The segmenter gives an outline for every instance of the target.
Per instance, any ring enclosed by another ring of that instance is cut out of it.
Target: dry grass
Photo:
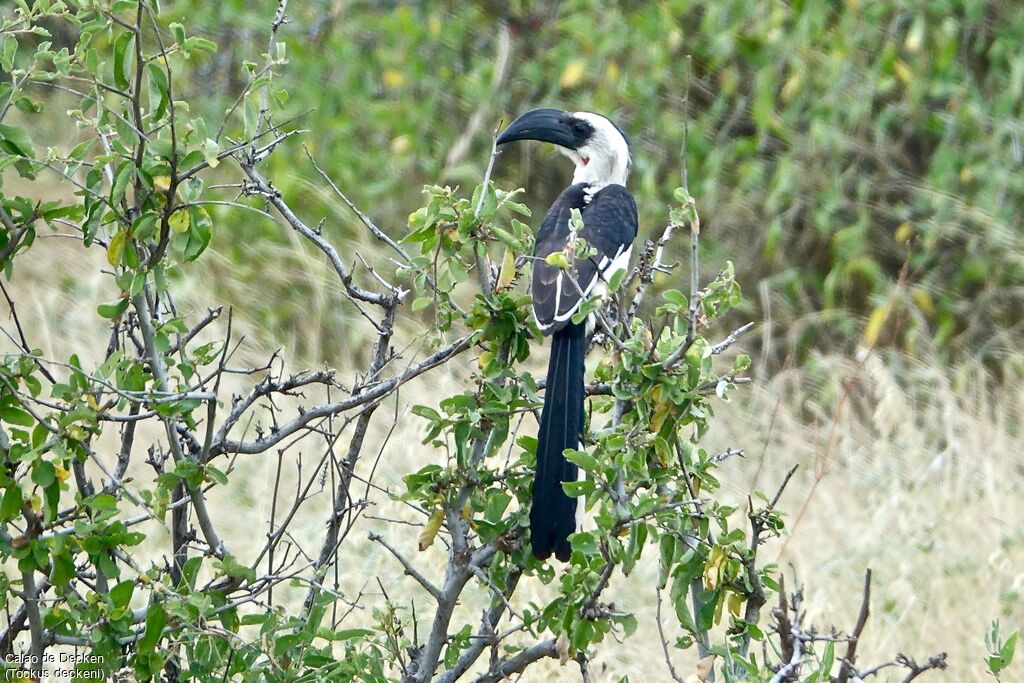
[[[1012,628],[1024,622],[1024,468],[1021,463],[1024,393],[1020,380],[994,384],[982,368],[971,365],[944,367],[937,359],[875,354],[860,365],[843,357],[821,356],[806,369],[785,371],[737,393],[732,403],[721,408],[707,448],[746,448],[747,459],[729,461],[721,471],[726,497],[742,504],[753,487],[772,490],[792,463],[801,465],[781,504],[790,514],[790,536],[766,547],[764,561],[777,560],[790,579],[793,571],[806,585],[811,620],[850,629],[856,616],[863,570],[871,566],[875,576],[874,602],[860,661],[887,658],[899,651],[921,656],[942,650],[950,652],[950,681],[984,681],[982,629],[997,616]],[[73,241],[48,237],[19,261],[11,289],[31,341],[49,357],[64,358],[72,349],[97,359],[107,341],[93,305],[114,295],[110,277],[96,275],[104,260],[100,248],[85,252]],[[663,681],[668,679],[654,625],[653,552],[630,579],[613,583],[608,597],[642,617],[640,631],[622,647],[610,647],[594,661],[593,680]],[[394,599],[417,595],[414,584],[386,552],[364,539],[371,528],[387,528],[393,543],[436,576],[441,570],[441,551],[415,552],[416,529],[366,519],[344,547],[339,586],[348,595],[379,595],[378,576]],[[264,531],[277,456],[268,453],[241,461],[229,487],[212,497],[228,543],[244,560]],[[180,286],[197,311],[214,304],[235,303],[239,308],[235,324],[253,334],[241,360],[258,360],[283,343],[247,316],[240,290],[207,290],[230,273],[230,263],[214,254],[206,261],[224,272],[211,279],[192,266]],[[419,445],[421,427],[416,418],[403,417],[380,459],[374,482],[397,491],[402,475],[442,456]],[[284,334],[291,341],[313,329],[337,296],[322,263],[314,258],[303,275],[320,294]],[[417,402],[431,403],[460,389],[456,372],[443,369],[405,390],[386,410],[399,410]],[[330,495],[323,494],[311,503],[296,531],[296,541],[316,549]],[[387,427],[379,422],[371,436],[360,474],[368,474]],[[371,496],[380,504],[369,514],[416,519],[380,494]],[[525,678],[536,681],[578,677],[572,664],[560,676],[552,663]],[[525,582],[516,604],[520,606],[547,593],[549,588]],[[426,598],[416,596],[421,635],[426,631]],[[680,655],[675,666],[688,676],[694,673],[693,659]],[[477,621],[473,603],[481,594],[470,597],[463,609],[470,624]],[[266,277],[285,279],[293,274],[268,264]],[[312,443],[302,456],[307,463],[323,450]],[[355,611],[352,620],[369,619],[369,609]],[[289,455],[284,486],[288,486],[294,456]],[[305,359],[310,366],[320,364],[315,354]]]

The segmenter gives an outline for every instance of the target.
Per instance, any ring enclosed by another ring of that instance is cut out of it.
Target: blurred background
[[[423,203],[423,183],[475,186],[483,176],[494,128],[532,106],[604,112],[630,134],[642,238],[660,236],[674,189],[685,179],[702,218],[703,282],[732,259],[746,302],[722,330],[755,321],[742,346],[754,359],[754,380],[721,409],[708,446],[743,448],[747,456],[724,467],[721,480],[739,505],[755,487],[773,491],[790,465],[801,465],[781,502],[791,531],[763,556],[806,583],[810,618],[848,630],[856,617],[864,568],[875,570],[874,604],[861,656],[949,651],[952,680],[985,680],[983,632],[997,618],[1008,632],[1024,622],[1024,383],[1024,228],[1024,122],[1024,5],[1013,0],[839,1],[686,0],[653,2],[350,2],[314,0],[292,3],[277,39],[286,42],[288,63],[274,73],[274,121],[311,132],[277,150],[264,171],[310,217],[325,216],[328,237],[366,253],[377,247],[309,166],[302,143],[353,202],[393,237],[404,235],[408,215]],[[253,214],[216,211],[214,238],[202,270],[183,271],[179,285],[197,305],[234,304],[254,359],[284,345],[293,366],[352,366],[367,351],[352,308],[339,303],[329,269],[280,224]],[[242,63],[265,52],[275,2],[163,0],[165,16],[218,43],[216,54],[198,56],[193,81],[175,82],[176,96],[217,122],[247,82]],[[60,302],[110,299],[110,282],[76,276],[104,260],[69,240],[42,240],[19,272],[22,297],[38,292],[31,322],[45,351],[59,357],[65,339],[90,337],[101,322]],[[535,222],[572,174],[564,160],[538,145],[512,149],[499,158],[494,177],[500,187],[526,187]],[[664,678],[660,646],[641,632],[610,667],[640,681]],[[51,93],[47,109],[31,118],[37,143],[62,143],[60,95]],[[384,460],[389,485],[431,455],[412,452]],[[409,418],[399,426],[415,444],[421,426]],[[430,402],[440,394],[432,394],[402,396],[404,403]],[[653,607],[653,594],[636,597],[637,612]]]

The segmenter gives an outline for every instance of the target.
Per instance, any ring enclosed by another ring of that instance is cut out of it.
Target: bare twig
[[[867,568],[865,575],[862,603],[855,626],[851,634],[851,638],[847,645],[846,651],[836,683],[846,683],[855,671],[854,666],[856,659],[856,652],[859,641],[870,613],[870,601],[872,572]]]
[[[353,276],[338,252],[319,232],[305,224],[291,209],[277,190],[258,173],[250,162],[241,158],[239,162],[243,170],[253,183],[247,193],[260,195],[272,204],[289,225],[326,255],[337,273],[347,294],[357,300],[378,305],[387,308],[392,297],[364,289],[354,283]]]
[[[279,426],[277,430],[255,441],[247,442],[234,441],[227,439],[215,439],[211,452],[214,456],[225,453],[255,454],[264,452],[308,425],[312,421],[341,413],[379,400],[388,395],[400,386],[430,369],[439,365],[469,348],[475,335],[471,333],[460,338],[416,364],[410,365],[400,373],[386,380],[381,381],[360,393],[345,399],[333,403],[322,405],[303,411],[289,422]]]
[[[494,131],[492,139],[491,152],[481,186],[481,192],[474,210],[474,216],[479,220],[485,198],[489,190],[490,180],[493,170],[495,160],[499,153],[497,146],[497,138],[500,131],[500,127]],[[487,296],[491,293],[493,285],[491,281],[490,266],[486,251],[482,243],[477,246],[476,255],[478,281],[482,292]]]
[[[661,588],[656,585],[656,622],[664,657],[669,673],[673,680],[679,683],[684,683],[683,679],[678,675],[674,667],[668,647],[668,642],[665,634],[661,615],[662,603]]]
[[[536,644],[519,652],[492,665],[488,672],[475,679],[475,683],[495,683],[525,670],[527,666],[541,659],[558,657],[558,651],[556,639],[552,638]]]
[[[406,574],[413,578],[433,597],[438,601],[442,601],[444,597],[439,589],[416,569],[411,564],[401,553],[386,541],[379,534],[373,533],[369,533],[369,539],[382,545],[403,565]]]

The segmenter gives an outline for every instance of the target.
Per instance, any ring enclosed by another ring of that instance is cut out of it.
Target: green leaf
[[[30,413],[18,407],[9,405],[0,409],[0,419],[7,423],[27,427],[33,426],[35,422]]]
[[[821,669],[822,675],[825,677],[824,680],[829,680],[831,671],[834,663],[834,650],[835,642],[830,640],[826,642],[823,657]]]
[[[188,240],[186,244],[184,256],[186,261],[193,261],[203,253],[209,244],[212,237],[212,221],[207,211],[202,207],[192,206],[189,210],[189,217],[191,226],[188,232]]]
[[[155,63],[151,62],[147,65],[147,73],[151,94],[150,107],[153,112],[153,118],[156,120],[162,118],[168,107],[169,103],[169,84],[167,74],[161,66]],[[156,105],[152,105],[155,99]]]
[[[628,268],[623,268],[614,272],[608,283],[608,290],[613,292],[618,290],[621,286],[626,277],[628,272]]]
[[[686,309],[688,306],[688,301],[686,296],[681,292],[675,289],[665,290],[662,296],[668,302],[675,305],[680,309]]]
[[[499,490],[496,490],[489,494],[487,498],[484,516],[485,520],[495,524],[501,521],[502,516],[507,508],[512,499],[512,496]]]
[[[52,559],[52,569],[50,575],[50,580],[53,585],[62,587],[77,576],[77,570],[73,561],[69,553],[66,550],[54,553]]]
[[[226,485],[228,482],[228,478],[225,473],[213,466],[206,466],[206,472],[208,479],[220,485]]]
[[[31,141],[28,135],[24,129],[18,127],[0,124],[0,150],[13,155],[21,157],[29,157],[33,156],[33,151]]]
[[[219,164],[218,155],[220,151],[220,146],[216,141],[208,137],[203,144],[203,149],[204,159],[211,168],[216,168]]]
[[[139,651],[152,651],[161,638],[163,630],[167,623],[167,616],[162,603],[158,602],[154,602],[148,607],[146,615],[145,629],[143,634],[137,644]]]
[[[425,308],[433,303],[433,297],[418,297],[412,302],[411,309],[414,312]]]
[[[15,106],[24,113],[29,114],[33,114],[40,113],[43,109],[42,105],[24,96],[15,97]]]
[[[732,368],[733,372],[741,372],[749,368],[751,364],[751,359],[749,355],[743,354],[739,354],[735,360]]]
[[[338,630],[333,633],[332,640],[337,641],[343,641],[358,638],[367,638],[374,635],[374,631],[360,628]]]
[[[117,500],[113,495],[106,493],[99,493],[84,499],[82,502],[96,512],[109,511],[113,511],[117,509]]]
[[[238,562],[238,560],[232,555],[226,555],[223,559],[215,564],[227,575],[231,577],[241,578],[249,582],[255,581],[256,577],[256,572],[251,568]]]
[[[433,422],[440,421],[442,418],[440,414],[435,410],[427,406],[419,405],[415,405],[410,409],[413,414]]]
[[[188,38],[185,42],[184,47],[188,50],[194,50],[213,53],[217,51],[217,44],[207,39],[196,36]]]
[[[133,162],[125,161],[118,168],[115,175],[112,187],[110,202],[113,205],[120,201],[124,196],[128,185],[134,176],[134,170]]]
[[[109,590],[109,596],[115,607],[120,608],[124,608],[129,605],[135,589],[135,582],[131,580],[127,580],[119,583]]]
[[[562,486],[567,495],[571,497],[576,497],[589,495],[595,491],[595,483],[591,479],[586,479],[581,481],[562,482]]]
[[[602,469],[600,464],[595,457],[583,451],[573,450],[566,450],[565,455],[566,459],[588,472],[596,472]]]
[[[0,501],[0,519],[5,520],[10,520],[16,518],[20,513],[23,502],[21,488],[17,484],[12,481],[8,485],[3,497]]]
[[[114,46],[114,77],[115,85],[121,89],[128,89],[130,80],[131,52],[131,48],[134,42],[134,33],[126,31],[122,33],[115,39]]]
[[[120,576],[120,571],[117,565],[113,561],[108,552],[104,551],[99,554],[96,559],[101,570],[109,577],[115,578]]]
[[[18,46],[18,42],[15,36],[10,34],[5,34],[0,42],[0,69],[8,73],[12,71],[14,66],[14,59]]]
[[[56,473],[54,465],[50,461],[44,460],[37,460],[33,465],[31,478],[33,482],[44,488],[49,486],[55,481]]]
[[[490,226],[490,230],[497,239],[510,249],[517,253],[523,252],[525,251],[525,247],[519,239],[509,232],[496,226]]]
[[[202,556],[192,557],[185,561],[181,571],[183,585],[193,589],[203,560]]]
[[[1002,668],[1006,668],[1011,664],[1014,657],[1016,645],[1018,640],[1019,630],[1015,630],[1006,640],[1000,649],[999,654],[1003,662]]]
[[[174,22],[170,24],[170,28],[174,37],[175,41],[178,45],[184,44],[186,37],[185,30],[182,24],[178,22]]]
[[[97,311],[101,317],[113,320],[123,314],[127,308],[129,302],[127,298],[121,298],[116,300],[98,305]]]

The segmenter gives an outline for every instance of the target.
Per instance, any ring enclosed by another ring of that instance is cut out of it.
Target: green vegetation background
[[[872,565],[880,578],[870,646],[890,657],[890,647],[949,649],[957,680],[982,680],[982,628],[997,616],[1019,625],[1024,616],[1021,517],[1022,323],[1024,308],[1024,152],[1024,2],[971,0],[804,2],[733,0],[642,2],[358,2],[293,0],[278,39],[286,43],[288,64],[275,70],[273,119],[311,132],[285,143],[268,159],[266,173],[311,218],[324,215],[331,240],[366,254],[375,247],[351,213],[326,191],[305,157],[303,143],[350,198],[393,236],[405,235],[408,214],[424,203],[423,183],[476,185],[483,175],[493,127],[533,106],[606,112],[631,135],[642,238],[659,236],[679,177],[685,136],[687,182],[701,214],[705,282],[727,258],[733,260],[747,300],[735,320],[760,324],[742,343],[755,360],[756,383],[721,426],[720,442],[750,449],[737,499],[777,478],[793,462],[801,466],[785,504],[793,531],[779,557],[800,563],[814,599],[812,613],[843,626],[856,612],[863,568]],[[348,307],[285,228],[254,213],[215,209],[214,236],[201,273],[184,276],[201,306],[237,302],[256,344],[272,349],[285,345],[295,366],[348,365],[366,349]],[[274,2],[164,0],[165,18],[219,44],[216,54],[193,54],[194,81],[175,81],[176,92],[214,127],[248,81],[243,61],[265,50]],[[525,145],[503,154],[494,177],[501,188],[525,185],[536,219],[571,176],[565,161],[538,145]],[[22,115],[38,146],[68,144],[61,97],[45,90],[46,109]],[[384,462],[392,482],[422,464],[417,453]],[[859,346],[887,347],[864,367],[854,361]],[[660,651],[625,658],[661,669]],[[49,327],[78,342],[56,309]],[[26,292],[53,276],[41,260]],[[80,255],[60,240],[44,240],[48,248]],[[67,272],[60,286],[89,288]],[[248,509],[251,501],[233,498],[224,507]]]
[[[631,136],[635,159],[631,187],[639,202],[643,237],[656,237],[680,174],[680,154],[688,125],[687,180],[703,215],[705,255],[710,269],[732,257],[748,298],[747,318],[771,321],[774,341],[766,367],[805,359],[810,349],[894,343],[914,353],[923,343],[940,349],[946,358],[976,354],[997,367],[1020,338],[1024,275],[1024,185],[1021,110],[1024,93],[1024,5],[1011,1],[941,0],[926,2],[763,2],[756,0],[637,2],[320,2],[294,3],[280,37],[287,42],[289,64],[274,77],[287,81],[288,98],[277,118],[314,132],[307,142],[321,164],[356,204],[394,235],[402,235],[409,211],[421,204],[423,183],[474,184],[482,176],[492,129],[532,106],[600,111],[616,119]],[[184,99],[206,103],[209,121],[218,120],[245,82],[239,55],[251,55],[265,39],[269,8],[238,0],[214,3],[194,0],[166,3],[194,33],[209,35],[221,48],[199,68],[196,82],[177,85]],[[569,180],[566,165],[542,150],[518,149],[504,155],[496,180],[508,185],[524,184],[538,213]],[[279,227],[224,211],[216,241],[251,278],[259,278],[261,243],[283,240]],[[291,197],[320,203],[303,151],[297,143],[273,155],[271,174]],[[268,325],[288,325],[289,303],[310,294],[282,279],[263,297]],[[300,349],[315,358],[336,356],[352,345],[341,317],[326,321],[325,348]],[[356,221],[333,201],[330,208],[358,235]]]

